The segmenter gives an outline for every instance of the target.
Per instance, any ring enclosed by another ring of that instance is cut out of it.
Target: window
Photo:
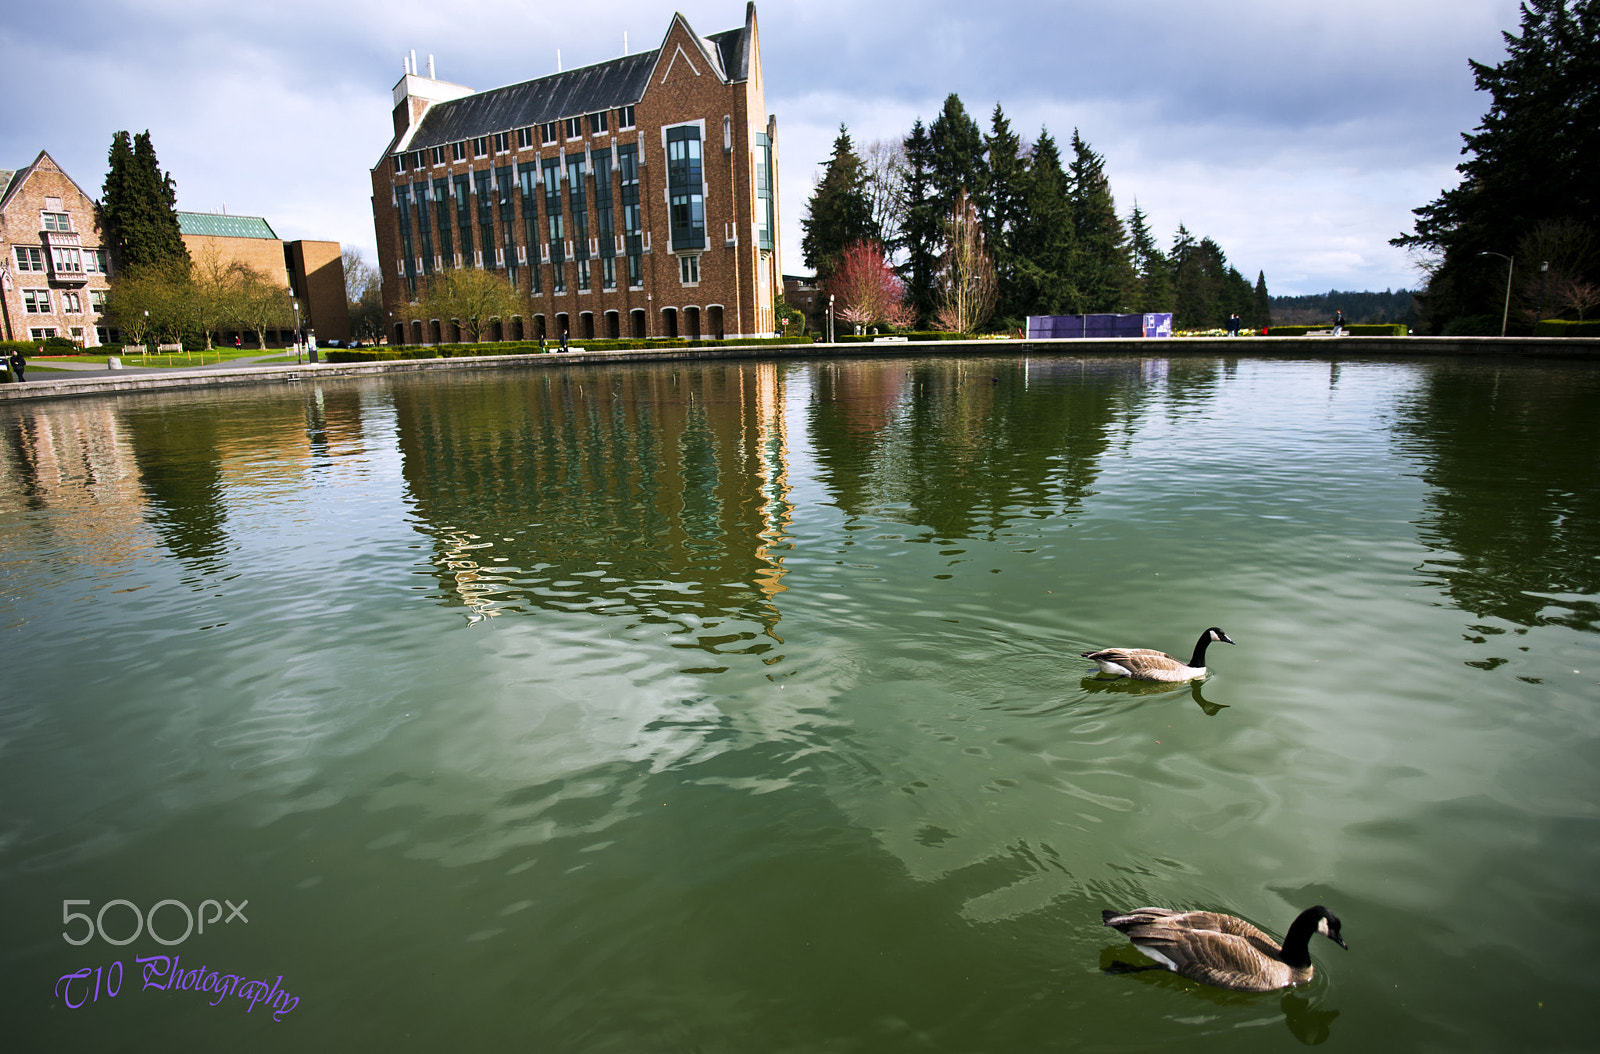
[[[582,130],[582,117],[573,117],[565,119],[565,130],[567,139],[581,138],[583,133]]]
[[[434,166],[439,166],[445,164],[445,148],[441,146],[436,146],[431,149],[431,161]]]
[[[415,169],[424,167],[424,155],[422,151],[418,150],[411,153],[409,167]]]
[[[541,138],[542,144],[553,144],[557,142],[558,134],[558,122],[549,122],[540,125]]]
[[[25,312],[32,314],[52,314],[49,289],[23,289]]]
[[[500,153],[508,152],[510,148],[509,142],[510,138],[509,133],[501,132],[493,135],[495,152]]]
[[[54,247],[52,253],[53,271],[58,274],[78,274],[83,272],[80,251],[77,247]]]
[[[404,171],[404,156],[401,154],[396,154],[392,156],[392,166],[394,172],[399,173]]]
[[[609,115],[607,111],[602,111],[589,116],[590,133],[597,135],[608,131],[608,117]]]
[[[106,300],[107,294],[105,290],[90,290],[90,303],[91,311],[97,314],[103,313],[106,305]]]
[[[487,156],[488,150],[488,137],[477,137],[472,140],[473,146],[473,152],[475,157],[482,157]]]
[[[80,293],[73,291],[64,291],[61,293],[63,314],[83,314],[83,308]]]
[[[772,183],[772,150],[770,138],[764,133],[757,133],[755,137],[756,143],[756,203],[757,241],[759,249],[770,250],[775,248],[774,238],[775,214]]]
[[[667,131],[669,210],[672,247],[674,251],[705,248],[705,224],[699,129],[693,126],[681,126]]]
[[[581,293],[590,291],[590,263],[588,259],[579,259],[576,264],[578,277],[578,289]]]
[[[460,142],[452,143],[450,147],[451,153],[451,161],[456,162],[465,160],[466,156],[466,144],[464,140]]]
[[[685,285],[698,285],[699,277],[698,255],[686,255],[679,258],[681,282]]]
[[[615,290],[617,285],[615,257],[602,257],[602,287],[606,290]]]
[[[72,339],[82,344],[84,330],[82,326],[71,327],[69,332]]]
[[[516,129],[517,143],[518,149],[524,149],[532,147],[533,143],[533,129],[530,127]]]
[[[44,272],[44,267],[42,249],[38,247],[16,246],[15,253],[18,272]]]
[[[618,112],[619,122],[619,127],[623,129],[635,127],[634,108],[632,105],[619,108]]]
[[[478,217],[481,235],[481,250],[483,255],[485,268],[495,267],[494,252],[495,244],[493,226],[494,193],[491,184],[491,173],[487,170],[475,174],[478,209]]]
[[[30,339],[35,340],[47,340],[57,336],[57,329],[54,327],[36,327],[30,329]]]
[[[567,155],[567,178],[569,205],[572,218],[572,235],[575,251],[575,258],[586,261],[589,257],[588,216],[586,193],[587,186],[584,154]],[[583,281],[579,287],[587,289],[587,281]]]
[[[71,230],[69,214],[58,212],[42,212],[43,229],[47,231],[54,231],[67,232]]]

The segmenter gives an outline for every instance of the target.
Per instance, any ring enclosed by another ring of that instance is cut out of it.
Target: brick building
[[[352,337],[340,242],[327,241],[281,241],[264,218],[223,214],[178,211],[176,215],[183,240],[192,260],[199,261],[213,254],[225,263],[239,262],[281,283],[298,302],[303,330],[313,331],[320,342],[347,341]],[[288,342],[293,337],[286,331],[269,340]]]
[[[754,3],[742,27],[702,38],[675,14],[659,49],[483,92],[435,79],[430,57],[427,77],[418,74],[414,55],[394,91],[394,137],[372,173],[375,227],[390,341],[427,344],[460,338],[452,320],[418,318],[411,306],[430,276],[454,267],[482,267],[503,275],[525,300],[525,311],[485,334],[504,339],[626,337],[734,337],[774,333],[774,300],[781,290],[774,118],[766,114]]]
[[[68,176],[48,154],[42,150],[31,165],[19,170],[0,170],[0,310],[4,339],[41,341],[50,337],[66,337],[89,347],[111,342],[101,318],[108,287],[108,255],[101,242],[94,200]]]

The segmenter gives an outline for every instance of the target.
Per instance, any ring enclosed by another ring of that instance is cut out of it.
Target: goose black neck
[[[1204,668],[1207,649],[1211,642],[1210,629],[1201,635],[1196,645],[1191,659],[1188,665],[1192,668]]]
[[[1323,915],[1319,908],[1309,908],[1299,914],[1291,925],[1283,943],[1280,957],[1285,964],[1297,968],[1303,968],[1311,965],[1309,946],[1311,936],[1316,932]]]

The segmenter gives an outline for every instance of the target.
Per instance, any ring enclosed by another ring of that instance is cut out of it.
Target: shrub
[[[323,354],[328,362],[361,362],[542,353],[536,340],[385,346],[355,349],[326,349]],[[814,343],[810,335],[729,340],[704,339],[693,342],[687,338],[652,338],[586,339],[570,340],[571,347],[587,351],[632,350],[672,347],[717,347],[793,345]],[[560,352],[559,341],[547,340],[542,352],[547,354]]]
[[[1342,328],[1345,334],[1355,336],[1406,336],[1409,332],[1405,324],[1347,324]],[[1327,330],[1332,328],[1332,322],[1320,325],[1289,325],[1269,327],[1268,336],[1303,336],[1314,330]]]
[[[1534,335],[1544,337],[1583,337],[1600,336],[1600,320],[1577,321],[1557,319],[1548,319],[1539,321],[1535,327]]]

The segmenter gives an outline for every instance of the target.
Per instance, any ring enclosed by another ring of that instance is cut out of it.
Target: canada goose
[[[1123,971],[1163,968],[1204,983],[1241,991],[1270,991],[1308,982],[1314,974],[1308,946],[1312,933],[1320,933],[1349,950],[1340,933],[1340,919],[1319,904],[1303,911],[1293,921],[1281,948],[1267,934],[1246,921],[1230,915],[1203,911],[1179,912],[1149,906],[1124,913],[1103,910],[1104,925],[1123,931],[1137,948],[1161,965],[1146,967],[1123,967]]]
[[[1178,682],[1206,677],[1205,655],[1209,644],[1214,641],[1235,644],[1223,630],[1212,626],[1200,636],[1191,658],[1187,664],[1167,653],[1148,648],[1111,648],[1080,654],[1098,664],[1102,672],[1140,680]]]

